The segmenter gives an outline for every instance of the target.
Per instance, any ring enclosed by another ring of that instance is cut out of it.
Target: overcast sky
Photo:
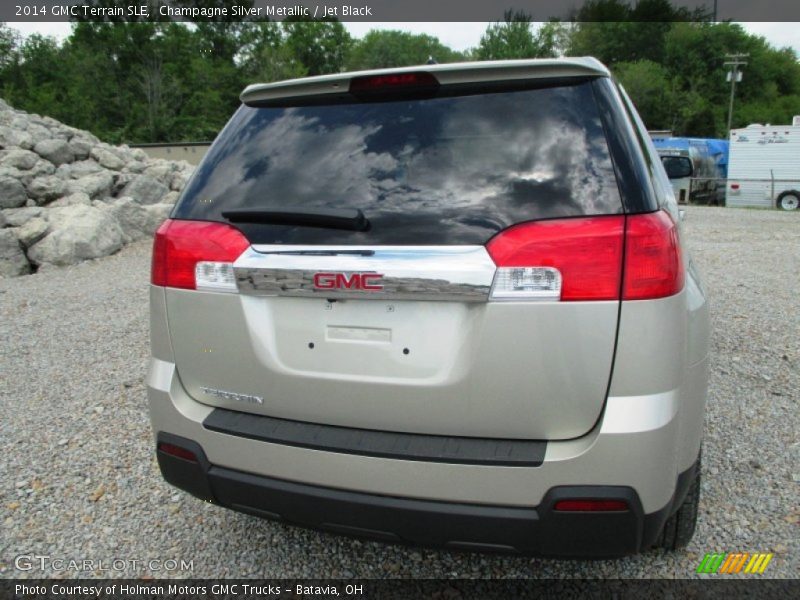
[[[399,29],[416,33],[425,33],[439,38],[442,43],[456,50],[464,50],[478,45],[481,36],[489,23],[471,22],[449,23],[431,22],[344,22],[345,26],[354,37],[361,37],[372,29]],[[765,37],[775,47],[791,46],[800,54],[800,24],[791,22],[776,23],[764,22],[750,22],[741,24],[748,32]],[[60,39],[66,38],[70,31],[70,23],[26,23],[8,23],[9,26],[18,30],[24,35],[36,32],[47,35],[52,35]]]

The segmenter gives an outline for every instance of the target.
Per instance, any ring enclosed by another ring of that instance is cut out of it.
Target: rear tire
[[[776,207],[780,210],[789,211],[797,210],[800,205],[800,192],[791,191],[785,192],[778,196],[776,203]]]
[[[666,522],[663,530],[655,546],[668,550],[676,550],[687,546],[691,540],[695,532],[699,508],[701,476],[701,463],[698,459],[696,476],[681,506]]]

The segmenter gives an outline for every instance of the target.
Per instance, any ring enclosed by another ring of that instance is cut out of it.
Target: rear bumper
[[[201,498],[243,512],[322,529],[412,543],[455,548],[512,551],[538,555],[573,557],[612,557],[638,552],[654,543],[667,517],[679,506],[694,476],[693,463],[699,450],[701,430],[685,419],[701,415],[706,366],[704,361],[688,370],[684,388],[648,396],[610,397],[603,415],[591,433],[573,440],[547,442],[543,460],[535,466],[463,464],[353,454],[316,448],[295,446],[212,430],[203,425],[215,409],[192,399],[183,388],[173,363],[153,358],[147,382],[153,430],[159,440],[173,439],[203,458],[197,464],[159,453],[159,463],[168,482]],[[557,513],[552,503],[563,497],[577,497],[626,499],[631,510],[621,513]],[[693,453],[687,461],[681,459],[682,450]]]
[[[532,507],[510,507],[421,500],[355,492],[299,483],[252,474],[211,464],[196,442],[161,432],[157,440],[191,450],[199,459],[194,462],[157,450],[159,466],[166,481],[204,500],[259,517],[340,533],[394,542],[466,550],[494,551],[576,558],[598,558],[623,556],[644,550],[655,542],[673,505],[678,506],[695,475],[694,466],[680,475],[677,481],[673,501],[655,513],[645,514],[636,491],[626,486],[559,486],[548,491],[539,505]],[[553,508],[559,499],[589,498],[626,501],[630,510],[614,512],[560,512]]]

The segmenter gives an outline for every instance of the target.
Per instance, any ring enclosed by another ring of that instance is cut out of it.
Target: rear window
[[[368,231],[353,231],[289,225],[238,224],[252,243],[285,244],[365,244],[426,245],[483,244],[496,233],[516,223],[536,219],[622,213],[622,203],[590,80],[568,85],[488,93],[382,102],[286,107],[241,107],[208,153],[178,202],[173,218],[225,221],[222,212],[232,209],[360,209],[371,223]]]

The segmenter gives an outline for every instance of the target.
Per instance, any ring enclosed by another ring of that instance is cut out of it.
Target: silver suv
[[[698,509],[700,452],[707,389],[708,313],[704,290],[682,240],[680,214],[661,162],[632,104],[604,66],[592,58],[451,64],[340,74],[249,86],[242,94],[242,105],[218,137],[155,238],[150,296],[152,357],[147,383],[159,465],[166,481],[208,501],[249,514],[354,535],[428,545],[577,557],[621,556],[653,547],[680,548],[692,537]]]

